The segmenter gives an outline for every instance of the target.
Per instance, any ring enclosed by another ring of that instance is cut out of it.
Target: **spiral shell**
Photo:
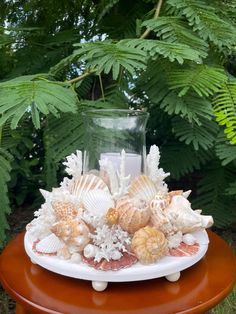
[[[146,264],[154,263],[155,262],[167,253],[167,241],[164,234],[160,231],[153,227],[147,226],[143,228],[142,228],[135,232],[131,244],[131,248],[134,253],[140,262]]]
[[[88,191],[95,190],[99,189],[102,190],[109,192],[109,190],[107,186],[102,179],[92,174],[87,174],[77,178],[71,182],[68,188],[70,193],[73,195],[75,195],[78,199],[82,199],[82,198]]]
[[[73,219],[77,217],[78,211],[77,206],[71,202],[55,201],[51,203],[54,210],[56,216],[58,220],[62,220]]]
[[[151,214],[149,207],[139,208],[134,205],[135,201],[134,200],[129,198],[130,197],[125,197],[118,201],[116,208],[118,211],[119,216],[118,220],[118,224],[120,225],[122,229],[132,234],[133,233],[139,229],[147,225],[148,222]]]
[[[131,183],[128,189],[129,195],[130,197],[135,199],[141,203],[142,204],[148,204],[155,196],[157,192],[157,189],[154,183],[149,177],[144,175],[139,175],[141,176],[137,176]]]

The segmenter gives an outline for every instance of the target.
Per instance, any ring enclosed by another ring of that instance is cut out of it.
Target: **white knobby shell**
[[[62,248],[64,244],[63,243],[55,234],[52,233],[46,237],[38,242],[35,247],[36,249],[36,251],[47,254],[54,253],[55,253]]]
[[[98,190],[92,190],[87,192],[84,196],[82,200],[82,203],[85,209],[90,213],[96,216],[102,217],[101,216],[105,215],[109,208],[113,208],[115,205],[110,193],[101,189],[96,189]]]
[[[175,228],[183,233],[190,233],[194,231],[199,230],[206,227],[207,224],[207,226],[211,226],[211,221],[213,224],[213,220],[211,216],[204,216],[193,210],[189,201],[182,195],[176,195],[172,197],[172,199],[170,205],[165,209],[165,213],[170,217],[173,224]],[[211,219],[208,218],[211,217]]]

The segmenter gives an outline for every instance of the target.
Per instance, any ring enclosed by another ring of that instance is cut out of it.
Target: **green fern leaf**
[[[97,18],[98,22],[99,21],[114,7],[119,1],[120,0],[101,0],[103,1],[99,1],[97,9],[96,9],[98,17]]]
[[[231,183],[230,183],[228,187],[227,189],[226,187],[226,194],[232,196],[236,197],[236,181]]]
[[[103,72],[107,74],[111,71],[114,81],[118,78],[119,73],[122,68],[126,70],[131,76],[135,75],[137,70],[146,69],[146,53],[141,49],[137,49],[123,45],[122,42],[114,43],[110,41],[102,41],[104,42],[87,43],[74,45],[80,48],[75,51],[74,53],[80,61],[86,62],[86,67],[91,70],[95,69],[97,74],[99,74]]]
[[[206,151],[201,149],[198,151],[193,150],[191,146],[178,142],[168,142],[168,144],[163,145],[161,148],[161,165],[164,169],[166,171],[170,172],[172,178],[178,180],[182,177],[188,174],[193,172],[193,171],[201,169],[201,166],[206,164],[206,162],[213,158],[213,154],[211,150]]]
[[[222,162],[222,166],[224,166],[232,162],[232,161],[236,160],[236,145],[229,144],[227,140],[226,139],[224,134],[220,134],[217,139],[215,148],[216,154],[218,157]]]
[[[1,148],[0,149],[0,189],[1,193],[0,212],[0,247],[3,247],[6,237],[5,230],[9,228],[8,223],[6,217],[6,215],[10,213],[11,210],[9,205],[8,192],[7,183],[10,179],[11,164],[10,163],[12,159],[12,157],[5,149]]]
[[[162,41],[158,40],[144,39],[130,39],[128,40],[124,40],[120,41],[120,44],[147,52],[149,57],[154,60],[162,56],[169,59],[172,62],[176,60],[178,63],[182,64],[185,60],[189,60],[197,62],[201,62],[201,57],[199,52],[186,45],[182,44],[167,42]]]
[[[50,113],[58,117],[59,112],[75,112],[77,108],[76,104],[77,102],[77,96],[73,89],[66,84],[44,80],[25,80],[23,76],[23,80],[18,79],[18,80],[7,81],[3,83],[0,83],[0,125],[4,124],[9,119],[11,119],[11,128],[16,128],[19,122],[26,113],[27,112],[31,113],[33,122],[36,128],[40,128],[40,113],[46,115]]]
[[[201,0],[167,0],[167,4],[169,4],[172,8],[172,13],[180,15],[185,16],[189,22],[190,26],[192,26],[194,31],[197,31],[200,37],[204,40],[208,40],[216,45],[221,48],[224,46],[230,48],[235,45],[236,35],[236,29],[233,24],[228,22],[228,20],[222,18],[215,13],[215,8],[207,4],[207,1]]]
[[[214,164],[208,169],[204,170],[203,178],[199,181],[197,191],[197,197],[193,202],[193,206],[198,208],[202,208],[204,214],[209,214],[213,216],[215,222],[215,226],[220,227],[224,227],[231,224],[234,219],[235,221],[236,215],[235,208],[232,207],[232,203],[230,203],[230,198],[225,194],[225,190],[229,183],[236,179],[235,178],[234,174],[228,169],[220,166],[220,164]]]
[[[230,141],[231,144],[236,144],[236,83],[235,81],[233,82],[225,83],[219,90],[217,94],[214,99],[213,104],[214,112],[216,117],[216,121],[222,126],[226,126],[224,131],[228,139],[232,139]]]
[[[193,90],[195,92],[200,96],[209,96],[217,92],[222,83],[226,81],[227,77],[225,73],[223,68],[219,67],[211,67],[206,65],[200,64],[195,64],[188,68],[175,70],[171,73],[170,73],[168,82],[170,86],[170,89],[180,89],[179,94],[180,97],[186,94],[189,90]]]
[[[201,147],[206,150],[212,147],[214,144],[218,130],[218,127],[214,120],[208,120],[204,118],[199,119],[201,124],[197,123],[194,122],[190,124],[188,121],[183,119],[179,117],[176,117],[172,120],[173,130],[174,133],[180,141],[184,142],[188,145],[191,143],[196,151],[197,150]]]
[[[183,21],[183,19],[179,17],[173,17],[165,16],[163,17],[158,17],[158,19],[154,19],[146,20],[142,25],[147,27],[155,32],[158,37],[161,37],[162,40],[172,43],[184,44],[198,51],[202,58],[205,58],[207,55],[208,45],[205,41],[198,37],[196,33],[194,33],[187,23]]]
[[[197,95],[193,93],[189,93],[183,97],[179,97],[176,93],[172,91],[165,96],[160,105],[161,110],[162,109],[170,115],[179,115],[183,118],[187,119],[190,123],[195,122],[200,125],[202,124],[199,118],[203,118],[211,120],[213,116],[213,110],[210,101]]]

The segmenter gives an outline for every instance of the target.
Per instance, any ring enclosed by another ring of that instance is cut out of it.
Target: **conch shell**
[[[180,195],[176,195],[172,197],[172,200],[169,206],[164,210],[165,214],[169,217],[172,223],[179,232],[180,230],[183,234],[186,233],[190,233],[198,230],[202,228],[207,228],[213,225],[213,220],[212,216],[209,216],[201,215],[199,211],[195,211],[191,208],[191,204],[190,203],[184,196]]]
[[[62,220],[56,223],[52,226],[51,231],[60,239],[65,243],[70,246],[74,246],[79,250],[77,251],[82,251],[87,244],[88,244],[90,240],[89,235],[89,229],[87,225],[82,221],[79,221],[75,219],[69,219],[64,221]]]
[[[166,254],[167,250],[167,241],[165,237],[164,233],[163,233],[155,228],[153,227],[147,226],[143,228],[142,228],[135,232],[134,236],[133,236],[131,244],[131,248],[135,255],[141,263],[148,264],[156,262],[159,259]]]
[[[118,223],[121,227],[124,230],[132,234],[133,233],[139,229],[147,225],[148,222],[151,214],[151,212],[148,206],[147,206],[143,208],[139,208],[135,205],[135,201],[129,197],[125,197],[120,200],[117,203],[116,210],[117,208],[119,216],[118,219]]]

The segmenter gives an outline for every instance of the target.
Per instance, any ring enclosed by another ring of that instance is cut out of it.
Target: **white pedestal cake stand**
[[[128,268],[121,269],[117,271],[107,271],[97,270],[81,262],[76,264],[55,256],[43,256],[36,253],[32,250],[32,245],[35,240],[27,231],[24,240],[24,244],[27,255],[30,257],[32,262],[46,269],[56,273],[74,278],[92,281],[92,287],[97,291],[102,291],[106,289],[108,282],[119,282],[138,281],[164,277],[168,280],[173,282],[178,280],[180,276],[180,272],[198,262],[205,254],[208,248],[209,239],[206,230],[203,230],[192,233],[199,244],[199,250],[195,255],[180,257],[166,256],[161,258],[156,264],[144,265],[139,262]]]

